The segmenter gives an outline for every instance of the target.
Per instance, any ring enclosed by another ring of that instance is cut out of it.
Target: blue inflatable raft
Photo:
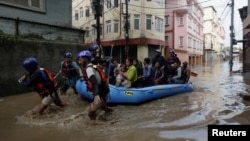
[[[132,88],[118,87],[110,84],[110,93],[108,97],[107,102],[109,104],[138,104],[157,99],[177,94],[193,91],[193,87],[191,83],[187,84],[169,84],[152,86],[140,88]],[[76,84],[76,89],[79,94],[85,98],[89,100],[93,100],[93,95],[87,91],[86,83],[83,81],[78,80]]]

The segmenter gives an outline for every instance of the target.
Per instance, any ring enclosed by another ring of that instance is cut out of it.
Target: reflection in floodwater
[[[191,80],[194,85],[194,91],[148,102],[140,105],[119,105],[113,106],[114,112],[109,115],[101,111],[97,121],[90,121],[87,116],[87,107],[89,102],[72,95],[65,96],[61,97],[71,105],[65,109],[56,108],[56,107],[52,105],[43,116],[37,115],[33,115],[30,110],[25,113],[17,116],[17,124],[22,125],[36,126],[37,128],[41,127],[51,127],[66,130],[70,133],[74,133],[79,132],[79,135],[89,137],[94,140],[98,140],[100,136],[104,140],[131,140],[130,136],[135,138],[133,139],[147,139],[146,136],[156,136],[156,138],[151,140],[163,139],[179,139],[205,141],[206,139],[206,126],[209,124],[227,124],[226,119],[229,119],[244,112],[249,110],[249,107],[243,102],[242,98],[249,93],[249,81],[250,75],[244,74],[229,74],[229,63],[219,63],[214,65],[192,68],[192,70],[198,73],[198,77],[192,77]],[[240,68],[240,64],[234,63],[234,68]],[[238,124],[233,122],[228,124]],[[140,134],[143,136],[134,136]]]

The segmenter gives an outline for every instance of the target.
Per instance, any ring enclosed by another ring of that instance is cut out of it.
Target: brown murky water
[[[207,124],[250,124],[250,100],[249,96],[250,88],[250,74],[244,74],[236,73],[229,75],[229,66],[227,62],[223,62],[194,68],[191,69],[198,72],[198,77],[192,77],[191,80],[194,85],[194,91],[165,98],[156,100],[136,106],[130,105],[119,105],[113,106],[114,112],[111,114],[100,113],[97,121],[90,121],[87,115],[87,107],[89,103],[68,91],[68,95],[61,98],[71,105],[63,110],[54,106],[50,106],[45,115],[40,116],[31,114],[31,110],[36,107],[39,102],[38,96],[34,93],[29,93],[0,98],[0,141],[42,141],[46,140],[75,141],[143,141],[207,141]],[[238,70],[242,65],[238,62],[234,62],[233,70]]]

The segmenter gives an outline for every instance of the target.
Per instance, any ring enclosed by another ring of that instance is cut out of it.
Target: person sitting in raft
[[[137,85],[137,71],[135,66],[133,65],[133,61],[134,59],[129,57],[129,58],[126,59],[126,63],[127,71],[125,72],[120,72],[121,75],[127,80],[129,84],[128,83],[127,87],[136,87]]]
[[[126,78],[124,77],[119,73],[116,77],[116,81],[115,85],[117,86],[121,86],[128,87],[129,86],[128,83],[129,85],[128,81],[128,80],[124,79]],[[121,64],[120,67],[119,72],[126,72],[126,65],[125,64]]]
[[[184,82],[184,83],[188,83],[190,78],[190,69],[188,67],[188,62],[186,61],[184,61],[182,67],[182,78]]]
[[[174,75],[171,79],[171,83],[179,84],[183,84],[184,82],[184,80],[182,78],[182,68],[180,64],[182,63],[180,61],[175,64],[174,65],[177,71],[176,75]]]
[[[119,64],[117,60],[113,60],[114,70],[113,71],[113,75],[115,79],[119,73],[121,64]]]
[[[151,65],[150,64],[150,60],[149,58],[145,58],[143,62],[144,65],[143,70],[143,74],[140,78],[139,76],[139,81],[142,85],[143,86],[151,86],[153,81],[153,75],[154,77],[153,70],[153,69]]]
[[[187,65],[188,65],[187,61],[184,61],[183,64],[183,66],[180,66],[180,63],[177,63],[177,73],[176,77],[174,76],[171,80],[172,83],[183,84],[188,83],[190,78],[190,70]],[[178,79],[177,77],[178,75]]]
[[[164,69],[160,68],[160,65],[158,60],[155,64],[154,68],[154,72],[153,85],[164,84],[164,77],[165,79],[164,74]]]

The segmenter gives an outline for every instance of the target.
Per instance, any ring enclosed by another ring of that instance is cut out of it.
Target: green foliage
[[[8,34],[4,34],[3,31],[0,30],[0,44],[7,43],[14,43],[18,40],[17,39],[15,35]]]

